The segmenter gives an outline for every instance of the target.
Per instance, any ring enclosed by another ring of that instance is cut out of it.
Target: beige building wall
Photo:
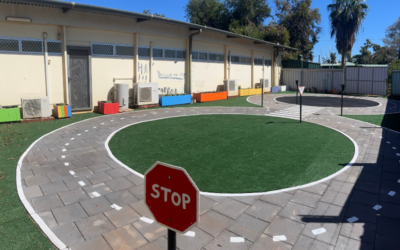
[[[193,61],[192,66],[192,92],[194,93],[198,92],[211,91],[216,91],[218,86],[219,85],[223,85],[224,75],[224,62],[216,63],[203,62],[197,61]]]
[[[165,94],[169,91],[181,93],[185,93],[185,65],[186,65],[184,60],[178,60],[174,61],[170,60],[153,60],[153,65],[152,82],[157,82],[159,89],[159,94]]]
[[[48,66],[49,71],[50,93],[50,103],[54,104],[55,103],[64,103],[64,94],[63,83],[62,62],[62,56],[60,55],[53,55],[55,56],[49,55],[48,59],[50,62]],[[40,86],[42,82],[38,81],[36,85]],[[45,89],[45,82],[43,78],[43,86]]]

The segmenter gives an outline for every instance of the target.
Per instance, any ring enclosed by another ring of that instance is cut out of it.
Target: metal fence
[[[281,80],[281,84],[289,86],[291,90],[296,90],[295,80],[299,80],[299,85],[304,86],[308,89],[313,87],[318,92],[324,91],[331,92],[335,89],[339,92],[341,88],[340,85],[343,81],[343,69],[338,69],[282,69]],[[380,95],[386,96],[387,92],[387,88],[388,68],[386,67],[357,68],[353,67],[346,68],[346,86],[345,93]]]
[[[391,94],[392,95],[400,95],[400,70],[393,70],[392,73]]]

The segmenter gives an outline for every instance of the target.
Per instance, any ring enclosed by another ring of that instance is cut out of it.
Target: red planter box
[[[99,101],[98,104],[98,112],[102,114],[114,114],[119,113],[119,103],[108,103],[103,101]]]

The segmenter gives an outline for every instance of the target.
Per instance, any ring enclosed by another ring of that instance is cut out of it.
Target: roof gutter
[[[100,13],[101,14],[107,14],[130,17],[144,21],[148,20],[157,21],[174,24],[194,29],[198,29],[207,30],[228,35],[232,37],[241,38],[253,41],[258,44],[262,44],[271,45],[275,48],[284,48],[290,50],[297,51],[298,49],[265,41],[242,35],[218,29],[205,26],[162,17],[156,16],[135,12],[121,10],[110,8],[70,2],[54,0],[19,0],[14,3],[25,3],[38,6],[49,6],[62,8],[63,10],[68,9],[68,10],[73,9],[83,11]],[[14,2],[13,0],[4,1],[6,3]],[[0,0],[1,3],[3,0]],[[66,13],[67,11],[63,12]]]

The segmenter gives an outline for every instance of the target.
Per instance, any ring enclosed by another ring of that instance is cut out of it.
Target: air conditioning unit
[[[264,92],[269,92],[270,90],[270,84],[269,79],[260,79],[260,84],[263,84],[264,88]]]
[[[37,118],[50,117],[51,115],[51,111],[50,107],[49,100],[48,98],[32,98],[30,99],[21,99],[21,107],[23,115],[23,119],[30,118]]]
[[[152,83],[136,83],[134,86],[134,104],[137,105],[141,105],[158,104],[159,102],[158,87],[158,83],[150,82]]]
[[[226,79],[224,81],[225,90],[226,90],[228,94],[228,98],[230,96],[237,96],[239,95],[238,86],[238,80]]]

